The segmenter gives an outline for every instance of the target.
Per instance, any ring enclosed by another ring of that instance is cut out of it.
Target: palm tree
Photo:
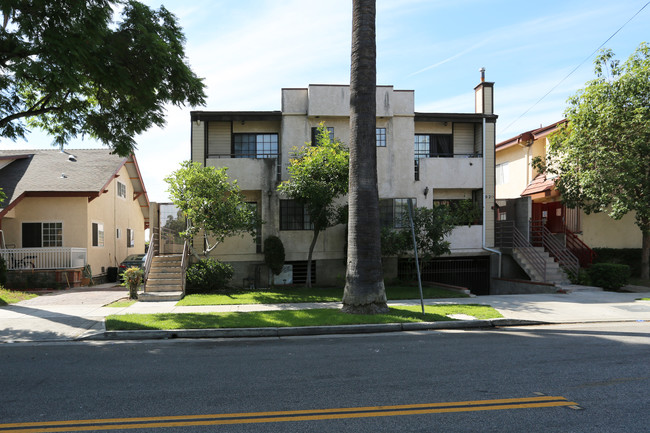
[[[381,263],[380,232],[377,179],[376,150],[376,81],[375,0],[353,0],[353,29],[352,33],[350,103],[350,140],[349,144],[350,156],[348,238],[346,282],[343,298],[343,312],[361,314],[374,314],[388,312]]]

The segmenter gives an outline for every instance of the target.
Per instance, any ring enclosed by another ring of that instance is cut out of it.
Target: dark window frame
[[[255,159],[274,158],[279,157],[279,133],[234,133],[232,137],[231,152],[234,158],[251,158]]]
[[[312,146],[316,146],[317,144],[317,135],[319,127],[312,127],[311,130],[311,140],[310,142]],[[327,131],[328,131],[330,140],[334,141],[335,138],[334,133],[334,127],[326,127]]]
[[[63,247],[63,222],[57,221],[52,222],[24,222],[21,224],[22,238],[22,248],[40,248]]]
[[[291,199],[287,200],[280,200],[280,231],[297,230],[313,230],[313,224],[311,223],[310,216],[305,205],[294,200]]]
[[[376,130],[376,147],[386,147],[387,145],[386,127],[377,127]]]
[[[393,229],[409,228],[408,209],[408,202],[409,198],[386,198],[379,200],[380,226]],[[414,207],[416,207],[417,201],[415,198],[411,198]]]

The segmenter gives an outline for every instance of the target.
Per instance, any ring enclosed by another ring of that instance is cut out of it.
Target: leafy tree
[[[338,213],[335,199],[347,193],[349,169],[349,153],[340,141],[331,139],[325,126],[321,124],[318,129],[317,142],[315,146],[305,146],[301,148],[294,149],[296,153],[290,160],[290,164],[288,168],[290,179],[281,183],[278,187],[279,190],[306,207],[313,227],[313,234],[308,254],[307,277],[307,286],[311,288],[311,264],[313,252],[320,232],[331,226],[338,224]]]
[[[587,83],[586,87],[568,100],[569,106],[565,112],[568,123],[551,138],[545,161],[538,159],[533,163],[540,170],[558,176],[555,184],[567,206],[580,208],[588,214],[592,212],[604,212],[616,220],[633,211],[642,235],[642,278],[649,279],[650,247],[650,47],[644,43],[621,65],[610,50],[603,51],[595,61],[595,72],[597,78]]]
[[[376,7],[375,0],[353,0],[350,97],[350,161],[348,237],[347,266],[342,311],[352,313],[371,314],[388,312],[382,271],[378,190],[377,181],[376,132],[376,49],[375,26]]]
[[[202,167],[199,163],[187,161],[181,163],[181,167],[165,179],[169,186],[168,191],[175,206],[182,211],[188,222],[186,230],[179,234],[187,240],[191,240],[197,235],[202,234],[204,238],[204,244],[203,255],[205,256],[227,237],[248,233],[254,238],[259,221],[254,211],[248,206],[235,181],[230,183],[226,172],[227,168]],[[193,255],[200,259],[192,246]]]
[[[450,243],[444,239],[453,230],[456,225],[455,217],[447,206],[434,206],[433,208],[419,207],[414,208],[413,217],[413,222],[419,259],[421,264],[434,258],[450,252],[449,247]],[[382,256],[397,256],[413,252],[413,239],[407,215],[402,225],[406,227],[398,229],[382,228]]]
[[[135,0],[0,0],[0,10],[3,15],[0,32],[0,136],[12,139],[22,138],[30,128],[40,128],[54,137],[54,144],[61,147],[76,136],[95,138],[123,157],[132,153],[136,147],[134,137],[154,125],[163,126],[166,104],[197,106],[204,104],[204,84],[187,65],[184,50],[184,36],[174,15],[163,7],[155,11]],[[121,11],[116,18],[116,10]]]

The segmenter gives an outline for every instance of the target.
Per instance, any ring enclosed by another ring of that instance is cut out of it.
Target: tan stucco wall
[[[91,265],[94,274],[103,273],[102,268],[117,266],[128,254],[144,253],[144,218],[138,201],[133,199],[133,188],[126,168],[122,167],[118,173],[118,177],[110,182],[105,193],[88,203],[88,222],[87,227],[88,251],[88,261]],[[104,224],[104,247],[92,247],[92,222]],[[116,189],[118,180],[126,185],[126,198],[118,197]],[[134,247],[127,247],[127,229],[134,229]],[[118,227],[122,235],[118,240],[116,236]]]
[[[13,210],[13,218],[2,218],[2,228],[6,243],[13,245],[17,248],[22,248],[22,223],[37,222],[61,222],[63,226],[63,246],[85,248],[88,241],[87,233],[84,229],[87,219],[87,197],[27,197],[20,201]]]
[[[629,214],[625,216],[620,220],[615,220],[603,213],[586,215],[583,212],[581,216],[582,234],[578,236],[591,248],[641,248],[642,244],[642,238],[641,231],[635,223],[635,218],[633,214]]]

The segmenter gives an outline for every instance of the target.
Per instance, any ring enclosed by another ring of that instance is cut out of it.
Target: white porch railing
[[[22,248],[0,249],[0,255],[4,260],[8,270],[56,269],[84,268],[87,262],[87,250],[83,248],[57,247],[51,248]]]

